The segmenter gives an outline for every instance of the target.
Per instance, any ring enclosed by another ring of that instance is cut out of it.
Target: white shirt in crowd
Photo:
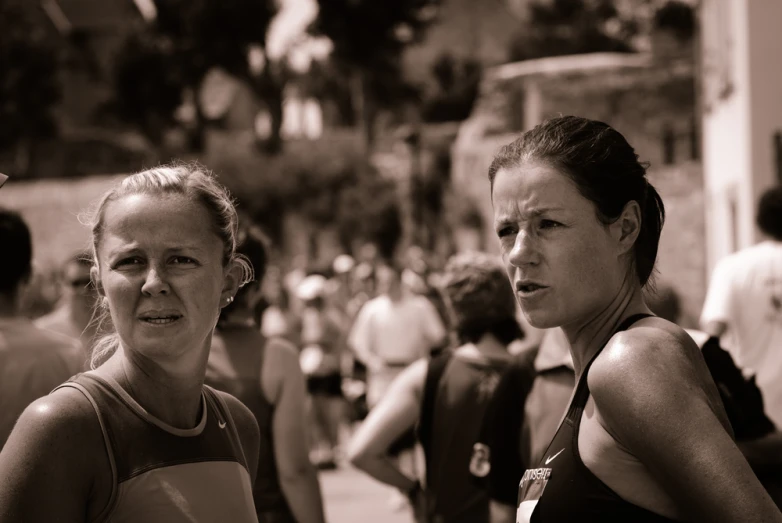
[[[721,345],[730,352],[736,363],[747,375],[756,375],[756,382],[762,393],[766,412],[775,424],[782,429],[782,243],[766,241],[723,258],[714,269],[701,316],[701,325],[716,321],[723,322],[728,329],[721,339]]]

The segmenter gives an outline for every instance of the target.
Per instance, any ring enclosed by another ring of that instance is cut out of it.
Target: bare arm
[[[611,434],[641,462],[674,503],[679,514],[687,522],[782,522],[782,515],[756,477],[726,429],[727,419],[720,421],[714,399],[706,391],[705,382],[707,371],[696,346],[687,338],[657,329],[639,327],[618,335],[596,362],[589,374],[589,386],[602,421]]]
[[[253,484],[255,483],[258,465],[260,444],[260,432],[256,419],[250,410],[235,397],[222,391],[218,391],[225,402],[235,423],[237,431],[247,463],[251,480]]]
[[[420,417],[420,406],[428,365],[427,360],[423,359],[414,363],[402,372],[391,385],[388,391],[357,431],[352,440],[348,452],[351,463],[377,480],[395,487],[406,492],[411,490],[416,484],[416,480],[405,475],[399,469],[388,457],[388,449],[403,433],[414,427]]]
[[[316,471],[309,459],[309,451],[306,439],[306,422],[305,403],[306,395],[305,382],[294,348],[278,341],[270,341],[267,345],[266,359],[262,374],[262,382],[266,395],[275,405],[272,427],[275,457],[281,488],[295,518],[300,523],[321,523],[325,521],[321,491]]]
[[[110,493],[111,472],[100,427],[93,408],[79,391],[72,389],[63,389],[32,403],[22,414],[0,455],[0,523],[43,523],[56,521],[63,523],[85,523],[95,518],[108,502]]]

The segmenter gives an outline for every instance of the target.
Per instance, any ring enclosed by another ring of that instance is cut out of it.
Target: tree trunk
[[[376,111],[369,95],[366,74],[360,70],[356,70],[351,79],[351,96],[357,124],[363,140],[365,156],[369,156],[373,148],[375,139],[374,130]]]

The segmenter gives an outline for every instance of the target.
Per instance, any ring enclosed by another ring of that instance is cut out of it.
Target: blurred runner
[[[21,216],[12,211],[0,209],[0,243],[3,247],[3,254],[0,258],[0,450],[3,447],[19,416],[30,403],[47,394],[57,386],[82,370],[84,357],[77,340],[36,327],[30,320],[19,315],[20,302],[32,274],[32,243],[29,229]]]
[[[452,258],[445,269],[443,289],[455,332],[461,346],[432,360],[424,357],[406,369],[394,382],[357,432],[350,446],[351,462],[379,481],[392,485],[406,494],[414,508],[418,521],[445,523],[480,523],[489,521],[489,500],[471,476],[471,470],[479,472],[485,466],[482,461],[472,459],[473,450],[486,408],[502,371],[512,359],[506,348],[510,342],[523,335],[515,317],[515,299],[504,269],[495,256],[479,253],[464,253]],[[416,426],[426,460],[426,483],[425,494],[418,479],[403,472],[388,459],[389,451],[397,439]]]
[[[295,347],[278,338],[266,338],[260,332],[254,317],[255,306],[261,295],[261,285],[266,267],[267,257],[263,236],[251,227],[240,240],[237,252],[250,260],[255,270],[255,280],[242,287],[236,294],[232,303],[222,309],[211,347],[206,376],[206,383],[235,396],[253,412],[261,432],[259,460],[253,493],[259,523],[322,523],[324,519],[321,494],[315,469],[310,463],[306,434],[306,399],[304,381],[299,365]]]
[[[50,313],[37,319],[34,324],[40,327],[80,340],[84,354],[85,362],[85,370],[87,370],[92,346],[96,340],[98,323],[94,318],[98,297],[97,291],[91,280],[90,271],[92,264],[92,254],[86,251],[81,251],[69,258],[60,270],[60,280],[62,291],[62,297],[57,307]]]

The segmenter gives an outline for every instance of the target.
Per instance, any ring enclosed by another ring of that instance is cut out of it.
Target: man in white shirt
[[[32,273],[31,265],[32,251],[30,233],[28,227],[16,212],[0,209],[0,242],[3,254],[0,258],[0,449],[4,445],[18,417],[30,403],[48,393],[82,369],[83,357],[79,342],[64,336],[35,327],[30,320],[20,315],[20,301]]]
[[[368,371],[367,382],[367,402],[370,409],[374,406],[396,376],[407,366],[418,359],[429,356],[432,349],[444,343],[447,333],[442,321],[434,306],[425,297],[412,293],[402,285],[399,268],[387,266],[378,266],[377,271],[378,296],[368,301],[359,312],[347,341],[359,360],[366,365]]]
[[[762,392],[767,414],[777,426],[782,426],[782,187],[774,187],[764,193],[758,204],[757,223],[761,230],[769,239],[721,259],[713,271],[710,285],[701,315],[701,327],[708,335],[720,338],[721,345],[730,352],[738,367],[755,376],[757,385]]]

